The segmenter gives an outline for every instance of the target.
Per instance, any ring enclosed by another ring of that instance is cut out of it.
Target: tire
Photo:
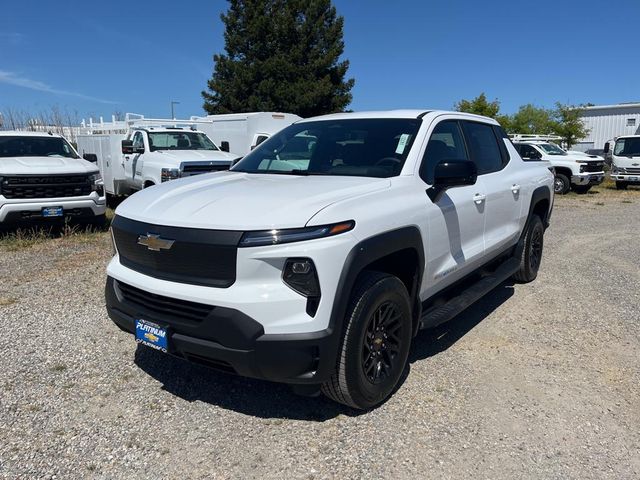
[[[541,218],[537,215],[533,215],[528,224],[524,239],[524,247],[521,254],[519,270],[512,276],[516,281],[522,283],[527,283],[533,281],[537,276],[541,262],[544,243],[544,227]]]
[[[619,190],[626,190],[628,186],[628,183],[623,181],[616,181],[616,189]]]
[[[591,186],[589,185],[574,185],[572,188],[573,191],[578,194],[586,194],[591,188]]]
[[[335,401],[357,409],[368,410],[384,402],[395,390],[406,367],[412,336],[411,302],[404,284],[396,277],[384,273],[365,271],[356,283],[346,316],[346,325],[335,372],[329,380],[322,385],[321,390],[328,397]]]
[[[555,194],[562,195],[566,194],[570,191],[571,185],[569,178],[565,175],[560,173],[556,173],[554,181],[554,190]]]
[[[106,196],[106,203],[109,208],[115,209],[122,201],[122,197],[121,197],[107,193]]]
[[[106,214],[101,214],[103,215],[98,215],[93,217],[89,219],[84,219],[79,222],[79,226],[80,225],[85,228],[96,231],[101,231],[106,229],[107,223]]]

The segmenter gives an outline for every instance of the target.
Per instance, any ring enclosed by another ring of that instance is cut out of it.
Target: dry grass
[[[17,303],[18,302],[17,299],[9,297],[4,297],[0,296],[0,307],[5,306],[9,306]]]
[[[560,198],[575,199],[600,206],[607,205],[614,205],[618,203],[630,204],[640,200],[640,188],[631,186],[626,190],[617,190],[615,182],[608,177],[606,177],[603,183],[593,187],[585,194],[579,194],[571,192],[563,196],[556,196],[556,201]]]

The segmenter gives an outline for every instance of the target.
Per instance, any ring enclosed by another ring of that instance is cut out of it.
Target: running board
[[[513,257],[503,263],[494,271],[466,289],[459,295],[451,299],[447,303],[429,310],[422,315],[419,324],[419,329],[431,328],[435,327],[450,320],[505,281],[518,271],[520,264],[520,260]]]

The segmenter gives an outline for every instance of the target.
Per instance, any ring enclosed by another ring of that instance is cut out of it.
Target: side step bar
[[[422,329],[435,327],[450,320],[505,281],[519,270],[520,263],[520,259],[513,257],[503,263],[494,271],[466,289],[459,295],[451,299],[446,303],[437,307],[427,310],[422,316],[419,323],[419,328]]]

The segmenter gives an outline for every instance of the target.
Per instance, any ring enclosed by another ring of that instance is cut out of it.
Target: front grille
[[[22,176],[6,176],[0,177],[0,194],[9,199],[30,199],[53,198],[60,198],[82,196],[90,195],[92,191],[92,186],[87,175],[52,175],[46,176],[24,175]]]
[[[586,173],[601,172],[603,171],[603,163],[601,162],[593,162],[581,165],[581,171]]]
[[[153,277],[176,282],[225,288],[235,283],[236,269],[237,247],[243,232],[199,229],[155,225],[131,220],[117,215],[112,222],[113,233],[121,263],[128,268]],[[161,239],[174,241],[171,245],[156,251],[138,243],[140,237],[147,238],[148,235],[159,235]]]
[[[230,166],[230,162],[222,164],[184,164],[182,167],[182,176],[189,176],[201,174],[206,173],[229,170]]]
[[[148,292],[118,281],[116,285],[124,300],[131,307],[136,308],[145,313],[147,316],[162,320],[164,317],[168,316],[174,319],[183,319],[189,321],[201,322],[212,312],[215,307],[203,304],[162,296]]]
[[[626,173],[631,174],[640,174],[640,168],[639,168],[630,167],[625,169]]]

